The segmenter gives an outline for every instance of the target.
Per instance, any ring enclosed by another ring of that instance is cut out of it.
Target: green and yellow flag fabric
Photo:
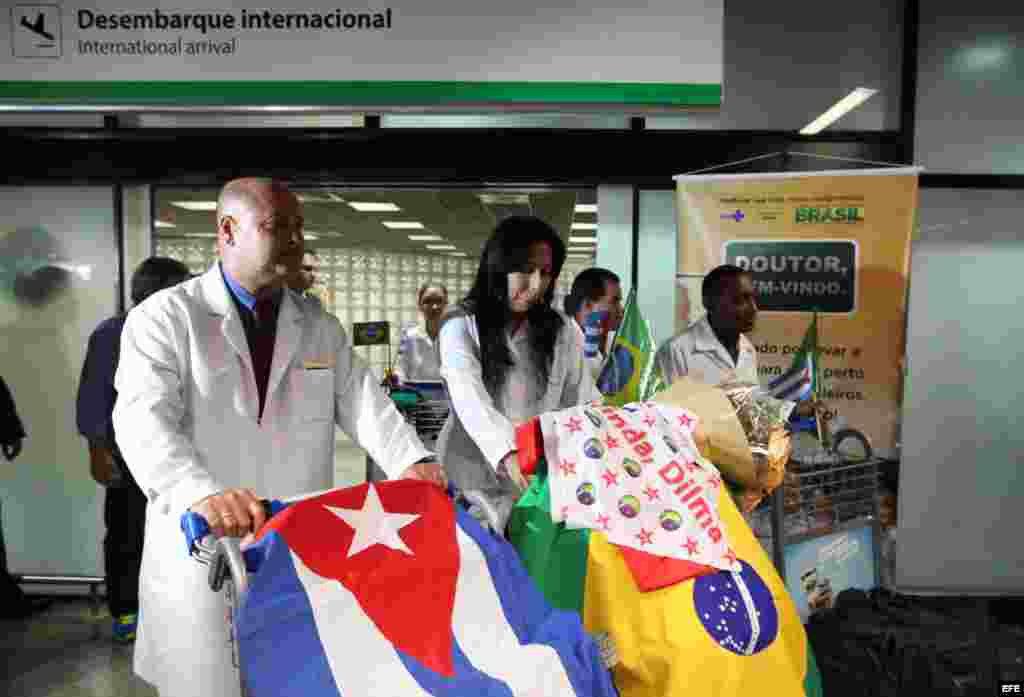
[[[604,404],[618,406],[647,400],[663,387],[655,361],[656,346],[649,325],[643,317],[638,306],[636,290],[632,289],[628,297],[622,321],[597,382],[598,388],[605,398]]]
[[[531,575],[554,606],[579,612],[587,629],[614,655],[613,676],[621,697],[663,697],[667,695],[709,694],[736,697],[765,692],[780,696],[821,697],[820,677],[799,614],[776,570],[728,494],[717,493],[717,509],[742,573],[720,572],[698,576],[654,590],[640,590],[621,548],[611,543],[600,529],[567,529],[564,524],[551,521],[551,483],[544,458],[540,459],[531,485],[514,508],[507,531]],[[738,643],[729,640],[732,635],[745,637]]]

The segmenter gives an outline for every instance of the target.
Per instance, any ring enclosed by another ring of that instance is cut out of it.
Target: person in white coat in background
[[[400,341],[397,369],[397,376],[403,382],[441,382],[439,353],[437,344],[441,320],[448,303],[448,291],[446,286],[427,282],[421,286],[417,295],[417,304],[424,321],[422,325],[411,326],[404,331]]]
[[[333,487],[335,423],[343,429],[394,477],[425,479],[443,485],[442,469],[390,401],[364,363],[356,357],[338,320],[283,286],[303,256],[301,208],[296,196],[281,183],[263,178],[229,181],[220,194],[216,220],[220,261],[201,276],[149,297],[128,314],[122,336],[120,360],[115,380],[118,397],[113,416],[117,442],[132,473],[148,498],[140,588],[140,626],[134,656],[135,671],[164,697],[228,697],[240,694],[239,678],[233,667],[223,598],[208,589],[206,568],[186,556],[179,520],[189,510],[203,514],[216,536],[242,537],[264,524],[259,497],[285,498]]]
[[[666,384],[670,385],[677,379],[684,376],[701,383],[714,386],[732,382],[744,382],[756,384],[760,382],[756,349],[747,336],[756,328],[758,309],[752,275],[747,271],[734,265],[721,265],[711,270],[702,282],[702,301],[706,309],[706,314],[683,331],[662,344],[656,354],[656,364]],[[823,407],[819,402],[807,400],[796,403],[792,413],[794,417],[808,418]]]
[[[295,273],[290,274],[286,282],[287,287],[294,291],[309,301],[322,305],[324,304],[323,289],[319,282],[320,258],[316,251],[306,250],[303,255],[300,265]]]
[[[656,362],[667,385],[671,385],[678,377],[684,376],[712,386],[734,381],[759,382],[756,350],[747,336],[756,326],[758,308],[751,274],[737,266],[723,265],[711,270],[702,281],[702,300],[707,314],[691,324],[682,332],[665,342],[657,351]]]
[[[554,289],[565,258],[565,245],[548,223],[534,217],[518,216],[504,219],[486,243],[473,286],[466,297],[445,316],[440,331],[441,373],[451,398],[452,410],[438,440],[438,457],[445,465],[448,478],[461,492],[479,492],[494,509],[497,530],[502,533],[509,511],[525,484],[516,459],[515,427],[540,414],[601,399],[583,356],[583,349],[571,320],[552,307]]]

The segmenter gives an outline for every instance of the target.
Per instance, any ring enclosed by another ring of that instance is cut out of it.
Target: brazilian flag
[[[797,609],[775,568],[729,496],[719,492],[717,508],[743,571],[737,574],[747,588],[742,591],[728,571],[685,580],[650,592],[639,590],[620,549],[608,541],[603,532],[584,529],[567,529],[564,523],[553,523],[550,512],[550,487],[547,461],[541,456],[532,483],[512,511],[507,537],[517,550],[527,570],[552,606],[580,613],[586,629],[613,649],[618,661],[612,672],[620,697],[665,697],[714,695],[736,697],[763,694],[784,697],[822,697],[821,677]],[[725,601],[725,594],[735,591],[744,599],[731,605]],[[742,637],[743,648],[728,641],[728,636]]]
[[[614,406],[622,406],[635,402],[647,401],[664,386],[655,363],[656,346],[649,326],[639,310],[636,291],[632,289],[629,294],[623,318],[597,382],[598,389],[605,397],[605,403]]]

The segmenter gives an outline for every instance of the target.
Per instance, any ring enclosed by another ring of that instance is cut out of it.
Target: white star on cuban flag
[[[358,510],[324,506],[354,530],[355,535],[346,556],[350,558],[377,543],[413,556],[413,552],[409,549],[399,536],[398,531],[417,520],[421,515],[416,514],[390,513],[384,510],[375,486],[370,483],[362,509]]]

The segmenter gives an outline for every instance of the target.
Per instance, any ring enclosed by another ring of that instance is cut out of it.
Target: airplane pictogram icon
[[[45,30],[45,15],[41,12],[39,12],[34,23],[29,21],[27,17],[22,16],[20,24],[34,33],[52,41],[55,40],[54,35]]]

